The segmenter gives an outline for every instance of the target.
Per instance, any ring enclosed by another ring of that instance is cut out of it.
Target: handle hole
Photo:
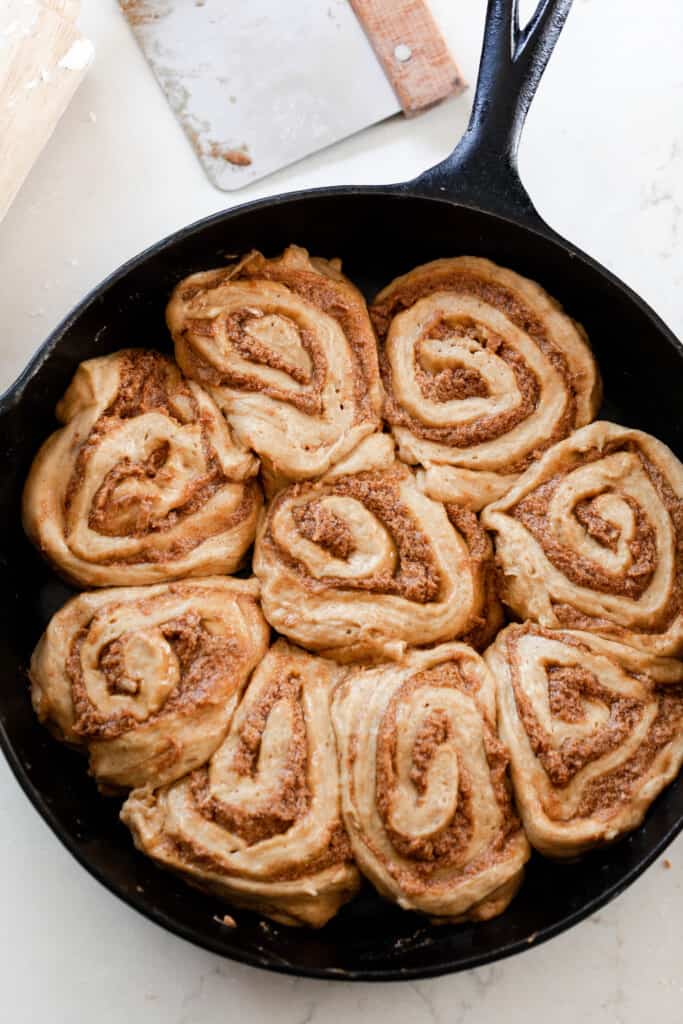
[[[518,0],[519,20],[520,29],[524,30],[527,26],[533,15],[538,5],[538,0]]]

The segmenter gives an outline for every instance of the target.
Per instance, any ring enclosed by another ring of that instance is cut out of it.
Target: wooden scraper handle
[[[406,115],[413,114],[465,88],[466,84],[424,0],[350,0],[353,9],[362,24]]]

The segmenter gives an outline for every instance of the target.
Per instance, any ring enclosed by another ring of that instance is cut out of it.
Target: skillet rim
[[[15,379],[0,395],[0,416],[10,411],[20,399],[25,388],[69,328],[87,308],[112,286],[147,259],[170,248],[176,243],[208,227],[266,207],[279,207],[289,202],[347,196],[382,196],[393,199],[422,201],[460,207],[513,225],[556,245],[571,259],[577,259],[615,287],[644,313],[678,355],[683,357],[683,344],[654,309],[627,284],[600,263],[555,231],[534,210],[534,216],[515,215],[491,210],[461,196],[449,196],[447,192],[437,194],[420,188],[422,176],[412,182],[389,185],[345,185],[298,190],[259,199],[215,212],[192,222],[172,232],[146,247],[114,269],[88,291],[85,295],[63,318],[38,347]]]
[[[411,981],[456,973],[501,960],[537,946],[570,929],[620,895],[657,859],[683,829],[683,813],[643,857],[616,882],[560,920],[539,930],[534,936],[512,941],[491,951],[443,961],[431,968],[426,966],[350,969],[327,967],[299,966],[267,954],[260,956],[239,946],[227,952],[219,938],[198,931],[167,914],[140,894],[134,894],[120,887],[79,848],[39,790],[31,781],[7,733],[4,722],[0,721],[0,746],[14,776],[31,803],[57,838],[81,866],[110,892],[153,923],[192,944],[227,959],[280,974],[330,981]],[[0,396],[0,416],[8,415],[21,402],[25,389],[79,317],[108,290],[147,260],[206,228],[264,208],[276,208],[291,202],[361,196],[424,201],[459,207],[508,223],[560,248],[569,259],[577,259],[618,291],[644,314],[670,347],[683,359],[683,344],[657,313],[629,286],[587,254],[560,236],[539,217],[533,219],[496,212],[460,197],[423,191],[419,179],[408,184],[335,186],[301,190],[263,198],[212,213],[178,229],[142,250],[109,273],[72,308],[35,351],[15,380]]]

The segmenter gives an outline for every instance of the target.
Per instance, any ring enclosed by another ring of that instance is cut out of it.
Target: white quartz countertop
[[[626,893],[594,917],[547,944],[512,959],[463,974],[399,986],[316,982],[268,974],[223,960],[162,931],[110,895],[70,857],[30,805],[0,757],[0,906],[0,1018],[6,1022],[212,1024],[216,1022],[378,1022],[390,1016],[393,1024],[466,1024],[477,1021],[640,1024],[646,1020],[679,1021],[683,1002],[683,838]],[[0,388],[10,383],[39,343],[82,295],[124,260],[176,228],[226,206],[286,190],[337,183],[378,183],[408,179],[447,154],[467,123],[471,91],[414,120],[392,119],[239,193],[222,194],[209,185],[140,54],[114,0],[83,0],[81,25],[98,52],[85,81],[0,228]],[[529,118],[521,155],[521,175],[541,214],[555,227],[629,283],[683,337],[683,8],[677,0],[577,0]],[[432,0],[432,7],[469,82],[475,81],[485,0]]]

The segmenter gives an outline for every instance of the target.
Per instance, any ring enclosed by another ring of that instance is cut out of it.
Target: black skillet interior
[[[541,6],[534,35],[528,37],[523,75],[510,57],[510,32],[517,43],[517,61],[524,59],[524,39],[514,27],[513,0],[490,0],[483,63],[471,128],[453,158],[412,184],[392,189],[334,189],[262,202],[217,216],[182,231],[131,262],[96,289],[55,332],[18,382],[0,401],[0,441],[5,457],[0,503],[4,527],[0,547],[2,597],[0,655],[5,683],[0,698],[0,741],[20,784],[61,840],[88,870],[132,906],[180,935],[228,957],[275,970],[328,978],[392,979],[427,976],[472,966],[522,950],[563,930],[617,894],[655,858],[683,826],[683,786],[674,784],[657,800],[642,827],[615,846],[564,866],[533,858],[520,893],[503,916],[483,924],[438,927],[383,902],[368,889],[319,933],[273,925],[241,911],[235,931],[218,923],[224,910],[217,900],[194,891],[135,852],[127,830],[117,821],[118,801],[100,798],[80,756],[60,746],[36,723],[28,697],[25,667],[42,628],[70,593],[43,564],[23,536],[19,519],[20,489],[38,444],[55,428],[53,409],[80,361],[132,344],[170,350],[162,312],[172,286],[187,273],[222,263],[226,255],[256,247],[272,255],[294,241],[321,255],[342,257],[346,271],[370,297],[392,277],[421,262],[445,255],[483,255],[541,282],[589,332],[605,380],[604,416],[654,433],[683,456],[679,397],[683,392],[682,348],[651,310],[619,282],[560,239],[538,219],[516,177],[514,158],[522,120],[571,0],[547,0]],[[500,90],[506,75],[518,98],[494,130],[483,96]],[[500,45],[507,32],[507,57],[501,57]]]

